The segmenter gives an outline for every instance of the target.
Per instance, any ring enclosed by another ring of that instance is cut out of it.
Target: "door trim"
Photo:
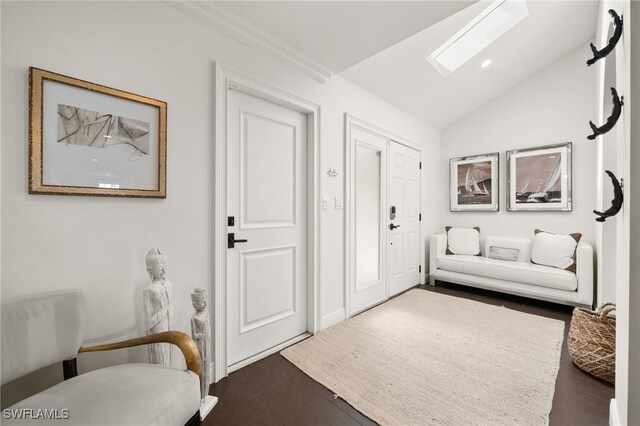
[[[348,113],[344,113],[345,162],[344,166],[345,174],[345,199],[344,220],[345,224],[344,235],[344,246],[345,258],[344,279],[345,285],[344,290],[345,310],[347,319],[359,312],[351,312],[351,290],[354,285],[355,245],[351,238],[354,226],[352,217],[353,207],[355,201],[353,187],[355,180],[355,170],[353,166],[354,151],[355,147],[351,145],[351,129],[355,127],[360,129],[406,146],[419,152],[421,161],[425,163],[425,152],[423,147]],[[419,234],[421,242],[419,252],[420,265],[425,271],[425,228],[421,221]],[[423,178],[421,174],[420,187],[420,212],[425,213],[425,198],[422,190],[424,186]],[[424,271],[420,275],[420,284],[426,284]],[[386,288],[388,300],[388,276],[386,276],[387,283]],[[385,166],[388,170],[389,155]]]
[[[213,238],[213,290],[214,352],[215,382],[227,376],[230,371],[227,366],[227,293],[226,289],[227,279],[226,267],[227,255],[227,211],[226,198],[227,178],[226,155],[228,104],[229,90],[236,90],[300,112],[307,116],[307,191],[309,195],[307,203],[307,282],[308,286],[307,299],[307,332],[313,334],[317,333],[320,321],[319,293],[319,234],[320,228],[318,199],[320,192],[319,168],[320,106],[252,79],[222,66],[218,63],[214,63],[214,122],[213,137],[214,141],[213,176],[214,183],[213,206],[214,221]],[[271,353],[267,350],[249,359],[254,361]]]

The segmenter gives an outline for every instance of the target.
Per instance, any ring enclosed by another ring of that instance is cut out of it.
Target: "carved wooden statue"
[[[191,295],[192,302],[195,311],[191,319],[191,323],[192,337],[198,348],[201,356],[202,364],[201,391],[202,402],[208,394],[209,385],[213,382],[213,377],[211,377],[211,371],[212,361],[210,345],[211,345],[211,331],[209,315],[206,308],[207,290],[197,287]]]
[[[152,248],[146,256],[146,261],[147,271],[150,277],[150,281],[145,287],[143,291],[144,306],[146,319],[146,331],[147,335],[171,330],[173,312],[173,308],[171,304],[171,283],[165,278],[167,258],[158,248]],[[158,344],[149,345],[149,362],[166,366],[170,366],[171,362],[171,344],[162,343]]]

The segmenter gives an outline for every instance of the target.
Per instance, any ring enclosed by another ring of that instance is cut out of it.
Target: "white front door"
[[[352,124],[349,128],[350,176],[349,237],[349,316],[354,315],[386,300],[390,297],[421,283],[421,211],[421,152],[406,145],[396,142],[381,134]]]
[[[233,233],[233,239],[247,241],[234,243],[235,247],[227,249],[227,365],[231,366],[307,332],[307,115],[237,90],[230,90],[228,102],[227,145],[227,214],[229,218],[228,233]]]
[[[350,142],[353,155],[352,168],[353,166],[351,223],[352,223],[350,239],[353,249],[352,273],[350,293],[350,310],[351,316],[387,299],[386,229],[386,165],[387,139],[353,126],[350,133]]]
[[[389,208],[387,215],[389,226],[389,257],[389,296],[394,295],[420,283],[420,268],[421,263],[419,258],[420,248],[420,168],[420,152],[392,140],[389,144]]]

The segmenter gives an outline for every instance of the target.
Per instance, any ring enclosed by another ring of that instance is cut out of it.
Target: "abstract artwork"
[[[571,143],[539,147],[520,150],[507,151],[508,171],[508,178],[507,211],[571,211]]]
[[[32,67],[29,74],[30,90],[30,131],[29,194],[81,195],[166,198],[166,141],[167,107],[165,102]]]
[[[106,113],[102,113],[62,104],[58,104],[57,142],[74,145],[79,145],[97,148],[106,148],[117,145],[126,144],[132,147],[135,153],[142,155],[149,155],[149,139],[150,127],[149,123]]]
[[[456,158],[450,160],[450,211],[499,211],[499,153],[492,153],[480,155]]]

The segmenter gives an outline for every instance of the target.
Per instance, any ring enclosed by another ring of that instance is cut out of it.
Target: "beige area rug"
[[[283,356],[307,374],[376,422],[386,425],[543,425],[548,423],[559,364],[564,326],[563,322],[487,304],[416,289],[322,332],[281,352]]]

